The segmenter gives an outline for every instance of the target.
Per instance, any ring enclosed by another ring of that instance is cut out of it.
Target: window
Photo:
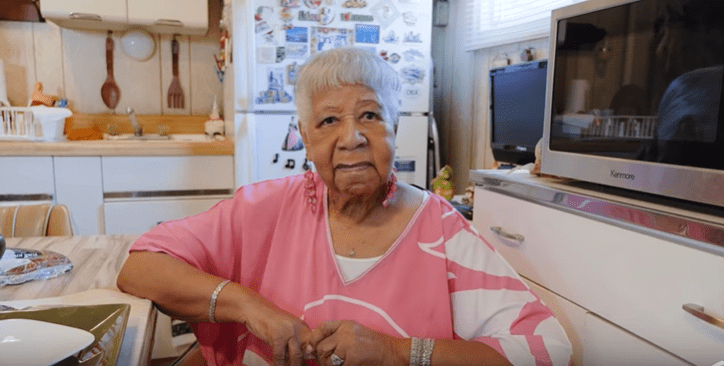
[[[466,0],[465,5],[466,23],[465,38],[465,49],[469,51],[501,45],[526,41],[532,39],[548,37],[550,30],[550,20],[551,10],[582,1],[583,0]]]

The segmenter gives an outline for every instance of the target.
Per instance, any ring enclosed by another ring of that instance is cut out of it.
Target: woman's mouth
[[[369,168],[374,166],[371,163],[367,162],[359,162],[361,163],[347,164],[337,164],[334,169],[345,171],[350,171],[350,172],[362,170]]]

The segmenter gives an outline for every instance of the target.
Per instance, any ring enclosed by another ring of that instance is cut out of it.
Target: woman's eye
[[[333,123],[336,119],[333,117],[326,117],[328,118],[324,118],[320,123],[320,125],[328,125]]]
[[[377,113],[369,111],[362,113],[362,119],[367,120],[375,120],[379,119],[379,117]]]

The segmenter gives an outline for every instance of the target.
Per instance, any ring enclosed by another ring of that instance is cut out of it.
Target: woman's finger
[[[283,342],[273,342],[272,346],[273,360],[274,366],[285,366],[286,362],[286,354],[287,344]]]
[[[334,321],[327,321],[320,324],[313,330],[310,336],[309,341],[310,345],[316,349],[318,343],[324,339],[332,335],[337,330],[341,323],[341,321],[332,320]]]
[[[298,341],[296,337],[293,337],[288,340],[287,345],[287,353],[289,360],[289,365],[294,366],[302,366],[303,362],[300,342]]]

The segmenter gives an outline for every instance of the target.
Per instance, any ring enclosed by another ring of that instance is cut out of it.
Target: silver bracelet
[[[216,323],[215,312],[217,298],[220,292],[224,286],[230,282],[230,280],[225,280],[220,283],[217,286],[214,290],[211,296],[210,304],[209,309],[209,319],[211,323]]]
[[[431,358],[434,345],[434,339],[428,338],[423,339],[419,338],[413,337],[411,343],[410,366],[431,366]]]

